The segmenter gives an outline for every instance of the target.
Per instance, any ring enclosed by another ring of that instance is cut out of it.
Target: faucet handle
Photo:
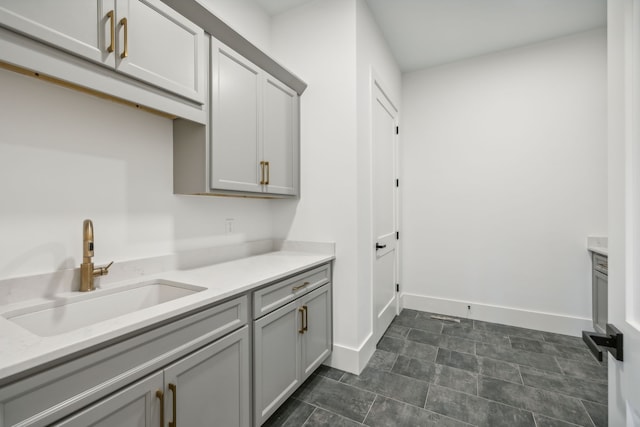
[[[101,276],[106,275],[109,273],[109,269],[112,265],[115,262],[111,261],[108,265],[100,267],[95,267],[93,273],[94,276]]]

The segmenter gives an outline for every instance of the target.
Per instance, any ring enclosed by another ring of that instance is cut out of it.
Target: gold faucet
[[[80,291],[83,292],[95,290],[94,281],[94,277],[108,274],[108,270],[113,263],[113,261],[106,266],[94,268],[92,258],[94,255],[94,244],[93,225],[91,219],[86,219],[83,223],[83,262],[81,265],[81,282]]]

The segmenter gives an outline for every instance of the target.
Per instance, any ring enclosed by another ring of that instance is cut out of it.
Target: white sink
[[[1,314],[5,318],[39,336],[46,337],[58,335],[135,312],[205,290],[206,288],[162,280],[155,280],[109,289],[101,289],[87,293],[78,293],[60,298],[55,301],[13,311]]]

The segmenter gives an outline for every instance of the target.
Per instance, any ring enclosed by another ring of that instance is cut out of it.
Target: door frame
[[[370,150],[369,165],[369,189],[370,195],[369,202],[369,216],[368,257],[370,261],[370,296],[371,318],[371,335],[376,337],[376,320],[374,279],[376,256],[375,244],[377,240],[375,234],[373,205],[374,201],[373,174],[374,153],[373,130],[374,126],[373,119],[373,110],[376,100],[376,90],[379,90],[396,112],[395,126],[399,126],[400,111],[398,105],[389,95],[389,91],[385,89],[387,86],[372,66],[370,72],[369,101],[369,109],[368,113],[369,119],[369,136],[368,141]],[[400,186],[394,187],[394,205],[395,227],[396,231],[400,232]],[[400,268],[401,262],[401,250],[400,239],[396,240],[395,261],[395,283],[399,285],[401,276]],[[399,134],[395,134],[394,143],[394,153],[393,164],[394,174],[399,180]],[[396,292],[396,302],[395,312],[398,316],[401,307],[400,302],[400,298],[401,292]]]

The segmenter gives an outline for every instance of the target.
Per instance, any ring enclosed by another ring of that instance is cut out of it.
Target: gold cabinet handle
[[[177,387],[175,384],[169,383],[168,387],[172,392],[172,399],[173,413],[172,415],[173,417],[171,422],[169,422],[169,427],[177,427]]]
[[[267,174],[266,179],[265,185],[269,185],[270,177],[270,165],[268,161],[266,162],[265,162]]]
[[[159,399],[160,403],[160,427],[164,427],[165,423],[164,422],[164,395],[163,391],[157,389],[156,393],[156,397]]]
[[[304,321],[304,311],[303,307],[299,307],[298,310],[298,311],[300,314],[300,329],[297,331],[301,334],[304,334],[305,330]]]
[[[263,185],[265,184],[264,175],[265,177],[265,162],[263,161],[260,162],[261,170],[261,179],[260,184]]]
[[[128,22],[126,17],[123,17],[120,21],[120,25],[122,25],[124,29],[124,47],[123,51],[120,56],[123,59],[127,57],[128,57]]]
[[[106,49],[108,53],[114,52],[115,48],[115,19],[114,10],[110,10],[106,15],[110,22],[110,44]]]
[[[305,305],[302,307],[304,311],[304,322],[303,331],[306,332],[308,331],[308,306]]]
[[[309,282],[304,282],[302,285],[296,286],[292,288],[293,293],[294,292],[307,286],[311,283]]]

